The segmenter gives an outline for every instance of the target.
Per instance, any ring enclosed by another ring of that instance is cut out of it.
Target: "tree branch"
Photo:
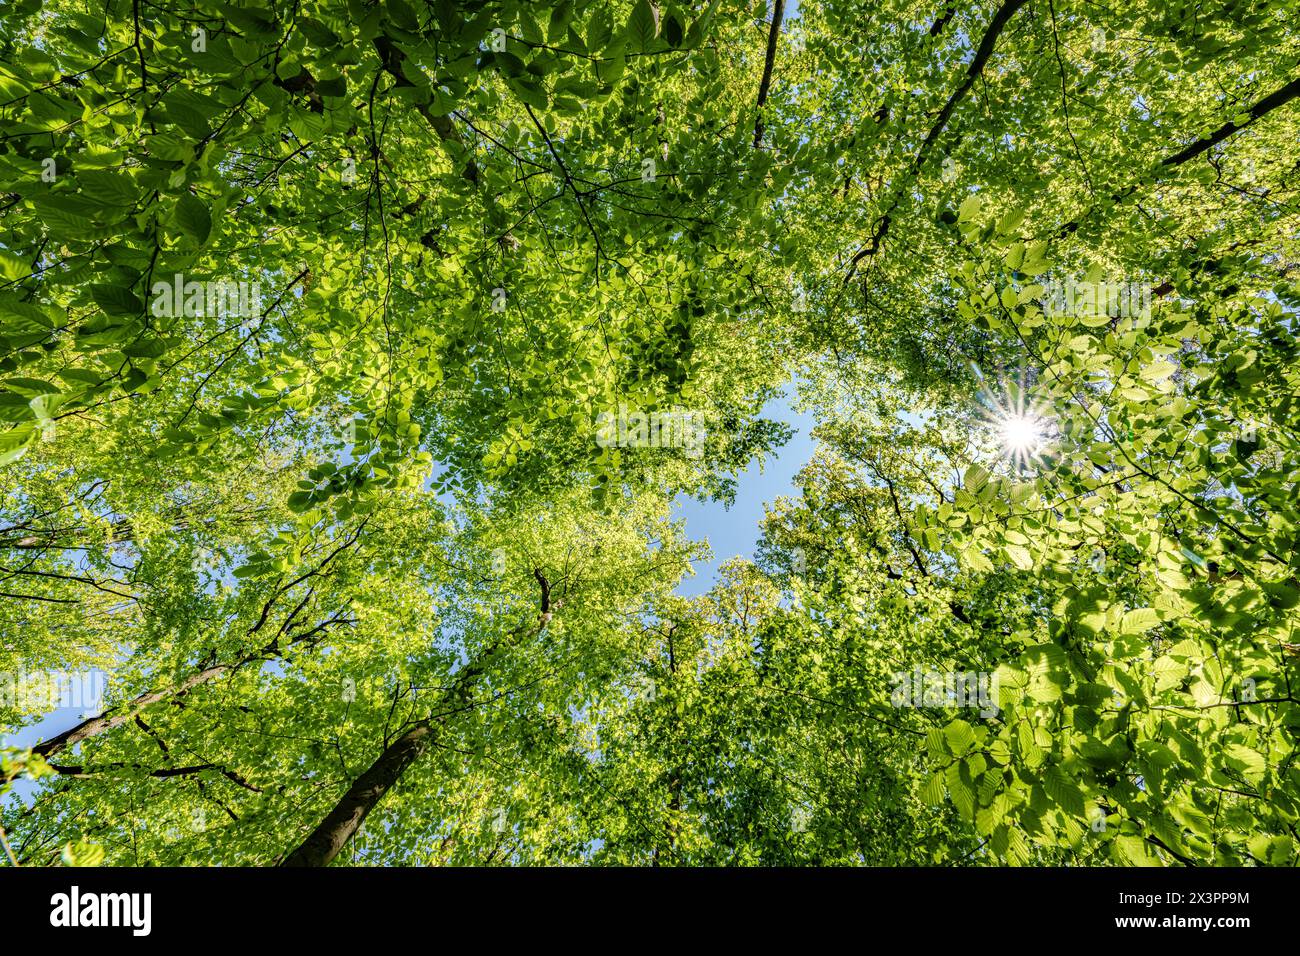
[[[1009,21],[1026,0],[1006,0],[993,17],[969,66],[962,84],[950,95],[906,171],[913,175],[919,172],[931,147],[944,130],[955,108],[967,94],[993,53],[998,38]],[[851,281],[861,260],[875,255],[888,232],[892,221],[892,214],[900,200],[901,190],[893,190],[893,199],[879,220],[870,241],[853,255],[844,283]]]
[[[765,63],[757,100],[758,115],[755,122],[754,149],[760,146],[764,130],[762,119],[762,111],[766,103],[770,88],[776,53],[784,12],[785,0],[774,0],[773,12],[766,52]]]

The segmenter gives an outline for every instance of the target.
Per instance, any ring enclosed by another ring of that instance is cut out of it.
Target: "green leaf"
[[[664,18],[662,31],[663,37],[670,48],[677,49],[682,45],[684,38],[684,29],[682,24],[675,13],[670,13]]]
[[[1241,772],[1246,776],[1254,778],[1263,774],[1267,767],[1267,763],[1264,756],[1252,749],[1239,744],[1234,743],[1226,746],[1223,751],[1227,764],[1231,767]]]
[[[139,192],[130,176],[124,174],[95,170],[87,170],[77,174],[77,180],[81,188],[81,193],[96,202],[109,206],[122,207],[134,205],[139,198]]]
[[[977,494],[989,481],[990,475],[983,467],[976,463],[968,467],[963,478],[963,487],[973,494]]]
[[[1120,634],[1141,634],[1160,624],[1160,619],[1156,611],[1151,608],[1140,608],[1126,612],[1123,616],[1120,628]]]
[[[1020,570],[1025,571],[1033,570],[1034,565],[1034,559],[1032,555],[1026,548],[1015,545],[1007,545],[1004,549],[1009,559],[1014,566]]]
[[[652,51],[658,32],[658,18],[656,10],[648,0],[637,0],[625,29],[625,34],[630,49],[637,53],[646,53]]]
[[[10,464],[23,456],[27,451],[34,439],[36,433],[32,424],[26,424],[0,432],[0,467]]]
[[[1043,786],[1048,796],[1072,816],[1080,818],[1084,817],[1084,798],[1081,790],[1060,766],[1054,765],[1047,768],[1042,777]]]
[[[106,315],[117,317],[140,317],[144,311],[144,306],[140,299],[130,290],[116,285],[94,284],[91,288],[92,299]]]
[[[975,793],[970,783],[963,776],[961,763],[954,763],[945,771],[945,780],[954,805],[963,818],[973,820],[975,813]]]
[[[943,802],[945,791],[943,772],[936,772],[928,775],[920,791],[920,798],[926,805],[937,806]]]
[[[0,250],[0,276],[11,281],[20,279],[28,275],[31,270],[24,261],[4,250]]]
[[[208,210],[201,200],[188,192],[179,197],[175,210],[175,221],[182,231],[200,245],[206,243],[212,224]]]

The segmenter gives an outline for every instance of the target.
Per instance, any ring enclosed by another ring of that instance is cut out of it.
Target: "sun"
[[[991,429],[1004,456],[1010,460],[1018,471],[1038,461],[1046,451],[1054,435],[1054,425],[1046,409],[1032,402],[1021,385],[1010,384],[999,394],[987,389],[981,393],[983,415]]]
[[[1043,442],[1043,422],[1037,416],[1017,413],[1006,416],[1000,423],[1000,435],[1003,447],[1009,453],[1015,455],[1033,455]]]

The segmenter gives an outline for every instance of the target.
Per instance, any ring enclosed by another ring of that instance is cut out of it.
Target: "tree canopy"
[[[52,710],[48,674],[104,672],[105,703],[36,743],[0,749],[0,790],[34,778],[0,807],[10,864],[1296,865],[1300,816],[1300,430],[1300,195],[1300,11],[1293,0],[863,2],[406,0],[14,0],[0,31],[0,728],[26,729]],[[728,507],[741,474],[778,456],[791,428],[762,410],[784,388],[816,419],[817,452],[798,475],[798,493],[770,502],[755,555],[726,562],[707,594],[685,597],[680,583],[709,552],[673,510],[681,495]]]

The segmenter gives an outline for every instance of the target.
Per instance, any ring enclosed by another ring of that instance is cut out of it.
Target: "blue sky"
[[[674,503],[674,516],[686,518],[686,534],[695,539],[707,538],[715,555],[711,561],[696,563],[696,577],[685,579],[677,591],[684,595],[693,596],[707,591],[715,581],[718,567],[728,559],[737,556],[752,557],[759,533],[758,525],[764,514],[764,505],[778,497],[796,492],[793,478],[812,455],[814,444],[811,436],[812,416],[794,410],[787,395],[771,400],[764,406],[762,417],[786,422],[796,430],[791,439],[761,468],[756,461],[736,479],[738,488],[734,505],[729,510],[715,502],[701,502],[680,495]]]

